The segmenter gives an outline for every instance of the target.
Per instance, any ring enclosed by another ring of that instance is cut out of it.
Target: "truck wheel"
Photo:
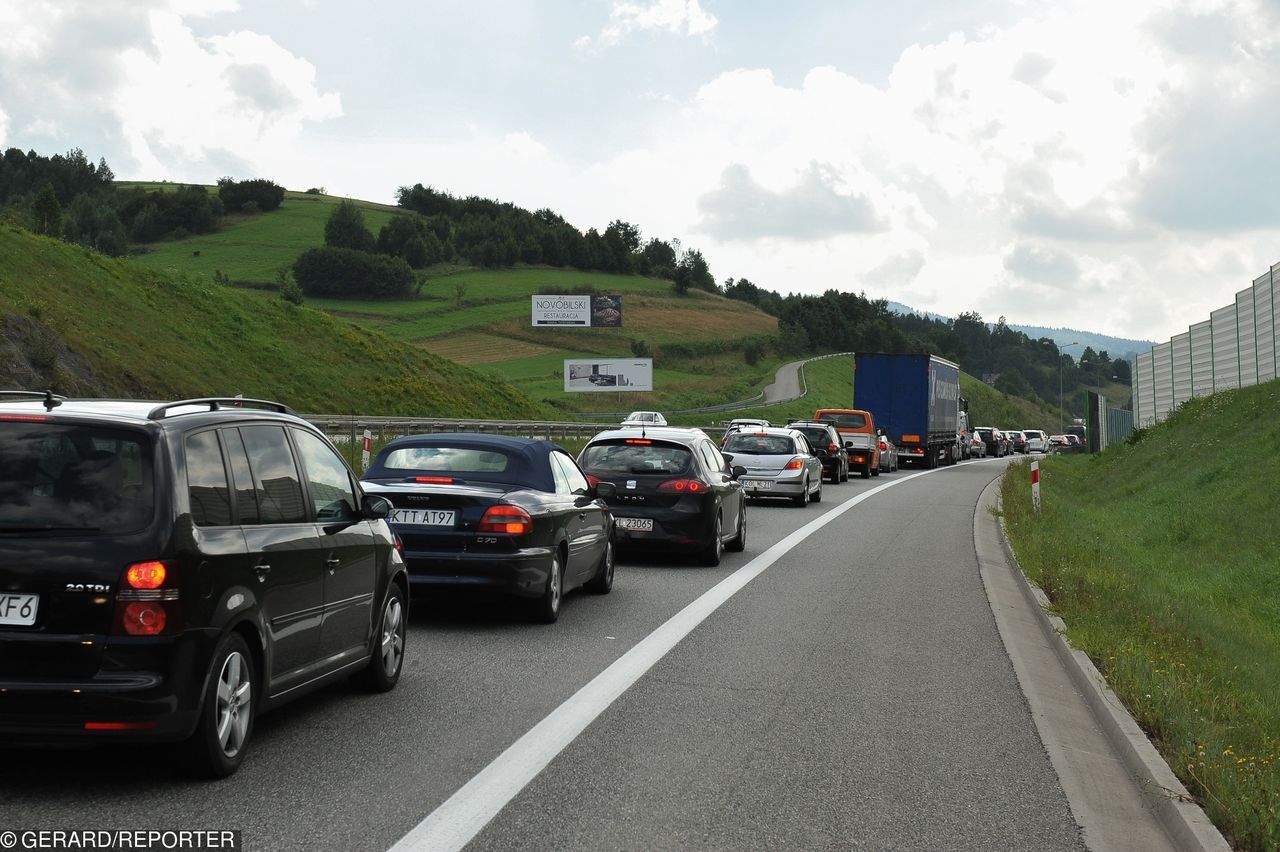
[[[861,469],[861,477],[865,479],[870,478],[871,474],[871,466],[869,462]]]

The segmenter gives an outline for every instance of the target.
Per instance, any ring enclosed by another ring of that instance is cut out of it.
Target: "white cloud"
[[[304,123],[333,119],[343,114],[338,94],[323,94],[316,89],[314,65],[289,53],[268,36],[243,31],[199,40],[176,14],[154,11],[149,17],[151,44],[126,50],[120,59],[122,81],[113,93],[112,104],[140,173],[171,174],[181,179],[210,181],[221,175],[209,171],[222,161],[237,161],[250,166],[292,146]]]
[[[595,40],[585,35],[575,41],[575,47],[586,48],[598,43],[603,46],[617,45],[633,31],[663,31],[677,35],[696,36],[707,36],[718,24],[717,18],[702,9],[698,0],[653,0],[647,4],[622,0],[614,0],[609,19]]]

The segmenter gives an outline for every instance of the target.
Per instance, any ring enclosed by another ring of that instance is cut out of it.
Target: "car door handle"
[[[340,559],[336,557],[332,557],[326,560],[326,564],[328,567],[331,574],[340,566]]]
[[[271,570],[271,565],[266,563],[260,563],[254,566],[253,570],[256,575],[259,582],[265,582],[266,576]]]

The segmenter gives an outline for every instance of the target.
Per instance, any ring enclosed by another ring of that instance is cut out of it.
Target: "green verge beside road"
[[[1071,644],[1087,653],[1218,827],[1238,850],[1280,850],[1280,537],[1277,533],[1276,484],[1280,477],[1280,381],[1185,402],[1168,420],[1097,456],[1063,456],[1044,459],[1041,470],[1042,511],[1032,511],[1027,464],[1012,465],[1002,484],[1003,509],[1009,538],[1025,573],[1048,594],[1055,612],[1065,620]]]

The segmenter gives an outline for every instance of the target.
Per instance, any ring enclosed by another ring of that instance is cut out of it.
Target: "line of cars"
[[[701,429],[669,427],[658,412],[635,412],[623,426],[596,434],[575,458],[552,441],[470,433],[410,435],[385,444],[359,478],[321,432],[277,402],[209,397],[169,402],[70,400],[45,392],[0,390],[0,743],[160,741],[180,743],[189,765],[204,776],[229,776],[244,760],[257,714],[349,677],[374,693],[394,689],[403,667],[409,605],[413,596],[494,595],[515,599],[535,622],[556,622],[565,595],[575,589],[607,595],[614,586],[616,549],[686,552],[707,567],[747,545],[749,501],[786,500],[800,507],[822,500],[822,485],[896,469],[896,453],[870,421],[841,420],[847,410],[820,410],[813,419],[775,427],[761,421],[733,423],[720,447]]]
[[[974,429],[971,440],[971,454],[980,457],[1002,457],[1014,454],[1046,453],[1052,451],[1051,437],[1042,430],[1031,429],[1017,430],[1001,430],[994,427],[979,426]]]

